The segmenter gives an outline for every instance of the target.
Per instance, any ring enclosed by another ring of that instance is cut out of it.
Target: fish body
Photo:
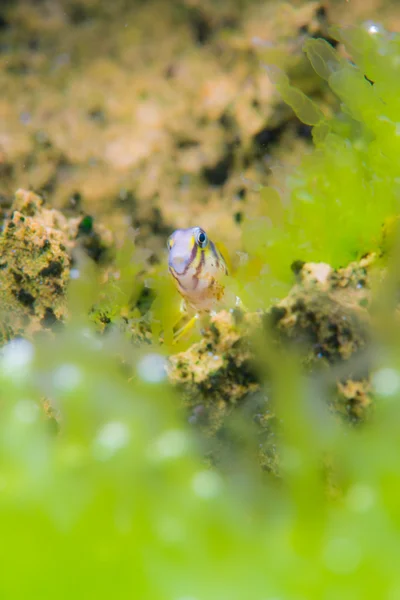
[[[181,295],[188,304],[198,312],[209,312],[218,308],[224,296],[224,286],[221,280],[228,272],[226,261],[217,247],[200,226],[186,229],[177,229],[169,238],[167,244],[169,252],[168,261],[169,270]]]

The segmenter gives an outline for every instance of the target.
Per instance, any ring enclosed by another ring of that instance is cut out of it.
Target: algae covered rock
[[[251,314],[244,316],[242,321],[238,322],[232,312],[223,311],[211,318],[210,327],[205,330],[203,339],[185,351],[170,357],[169,377],[171,382],[179,387],[183,393],[184,402],[192,413],[191,422],[197,421],[210,433],[215,433],[234,406],[238,405],[245,397],[259,389],[259,381],[256,373],[254,357],[250,343],[249,333],[257,320],[260,324],[260,316]]]
[[[0,343],[18,335],[29,337],[39,329],[51,329],[59,322],[63,321],[67,315],[66,292],[74,250],[79,250],[85,253],[96,262],[103,262],[111,257],[114,246],[114,236],[107,227],[100,223],[94,223],[92,217],[84,214],[78,217],[68,218],[56,209],[47,208],[43,199],[33,192],[20,189],[16,193],[0,235]]]
[[[251,336],[262,327],[262,314],[256,313],[243,314],[233,311],[222,311],[211,318],[210,326],[205,330],[203,339],[185,351],[170,357],[168,373],[170,382],[179,389],[184,406],[188,415],[188,423],[201,434],[205,448],[205,454],[209,462],[228,465],[235,461],[243,458],[243,449],[246,448],[246,454],[254,464],[260,465],[262,469],[277,475],[279,471],[274,428],[275,417],[271,409],[268,394],[262,384]]]
[[[371,332],[371,320],[367,309],[370,294],[369,274],[374,265],[375,256],[371,255],[342,269],[334,270],[325,263],[296,264],[297,281],[287,297],[266,312],[243,314],[223,311],[211,318],[210,326],[204,333],[203,339],[185,351],[170,357],[169,379],[183,392],[184,403],[189,410],[191,422],[198,424],[207,435],[219,435],[233,411],[240,406],[249,405],[250,416],[266,433],[270,432],[272,412],[265,395],[269,380],[268,357],[260,359],[260,337],[269,343],[271,348],[292,347],[298,351],[304,370],[312,376],[321,376],[330,390],[331,406],[334,412],[345,415],[353,421],[366,418],[371,404],[371,393],[368,375],[369,362],[366,351]]]
[[[293,343],[299,347],[304,354],[302,360],[304,367],[313,373],[321,369],[327,382],[333,386],[332,403],[334,410],[356,420],[365,417],[371,404],[370,385],[368,377],[370,362],[368,344],[371,340],[372,323],[368,308],[370,301],[370,275],[374,268],[376,256],[371,254],[357,262],[351,263],[345,268],[334,270],[328,265],[323,263],[309,263],[302,265],[294,265],[298,280],[286,298],[272,308],[269,314],[269,322],[273,330],[284,343]]]
[[[41,328],[50,329],[66,317],[66,285],[68,281],[70,268],[70,260],[67,249],[70,244],[65,228],[67,220],[57,211],[43,208],[43,199],[31,192],[19,190],[16,194],[10,217],[5,220],[3,232],[0,238],[0,341],[5,341],[17,335],[30,336]]]
[[[333,270],[330,266],[323,263],[310,263],[303,265],[297,275],[298,281],[287,296],[271,310],[272,321],[276,329],[284,338],[308,345],[312,352],[310,359],[324,359],[331,364],[339,360],[346,360],[365,345],[369,320],[368,313],[365,305],[368,301],[369,293],[366,283],[366,269],[369,263],[366,259],[358,263],[351,264],[345,269]]]

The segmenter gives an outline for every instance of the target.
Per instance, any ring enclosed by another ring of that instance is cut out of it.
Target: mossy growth
[[[274,66],[267,66],[267,72],[285,100],[304,123],[313,126],[314,149],[286,179],[283,189],[263,188],[260,194],[259,214],[245,220],[243,227],[243,246],[249,257],[248,262],[239,268],[240,293],[245,303],[255,308],[268,306],[272,301],[282,296],[291,284],[290,266],[294,261],[315,262],[322,261],[334,267],[341,267],[371,251],[379,251],[382,244],[382,228],[387,220],[399,212],[400,190],[398,159],[400,148],[399,124],[400,120],[399,82],[400,69],[398,57],[400,43],[398,36],[387,34],[375,25],[364,29],[331,30],[332,36],[341,42],[354,61],[343,58],[343,54],[322,39],[310,40],[305,44],[305,52],[318,75],[324,79],[339,99],[341,110],[335,116],[327,118],[316,104],[301,92],[291,86],[286,75]]]

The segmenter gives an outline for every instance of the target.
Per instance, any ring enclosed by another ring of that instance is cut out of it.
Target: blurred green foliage
[[[207,467],[179,407],[180,399],[166,382],[164,351],[154,343],[133,346],[117,326],[101,337],[85,316],[99,290],[89,273],[71,284],[70,303],[73,319],[53,340],[15,340],[4,347],[0,363],[0,458],[1,598],[131,598],[146,600],[352,600],[375,598],[393,600],[400,597],[400,579],[396,557],[400,551],[399,466],[400,370],[397,348],[386,348],[385,359],[374,375],[377,403],[373,423],[351,430],[335,420],[325,407],[325,389],[298,373],[296,362],[290,355],[274,356],[275,409],[282,424],[281,480],[269,480],[247,462],[232,466],[228,474]],[[399,37],[357,30],[335,33],[344,40],[358,67],[342,59],[322,41],[308,42],[306,49],[312,63],[342,100],[342,113],[328,121],[299,94],[294,93],[284,75],[273,71],[283,96],[314,129],[315,150],[285,183],[285,199],[272,189],[261,192],[264,218],[245,222],[243,234],[249,261],[240,267],[236,280],[245,304],[267,306],[275,296],[280,296],[290,283],[289,266],[294,259],[327,261],[337,266],[379,246],[382,222],[397,210],[400,118]],[[129,252],[117,271],[124,275],[109,282],[107,302],[125,307],[133,301],[125,280],[137,277],[142,266],[131,264]],[[173,310],[158,298],[156,335]],[[45,401],[51,402],[50,416],[42,412]],[[273,357],[266,339],[265,353]],[[141,286],[132,292],[139,299]]]
[[[286,75],[275,66],[267,66],[267,73],[282,95],[303,122],[313,126],[314,149],[283,183],[283,193],[273,188],[264,188],[260,195],[260,215],[246,221],[243,228],[244,248],[252,259],[239,270],[238,277],[243,283],[240,294],[245,304],[252,307],[267,306],[286,291],[291,283],[289,266],[294,260],[327,262],[334,267],[343,266],[369,252],[378,250],[382,242],[382,226],[387,218],[398,213],[400,186],[398,159],[400,150],[399,39],[398,35],[388,35],[376,25],[370,23],[364,28],[331,31],[333,36],[343,42],[356,64],[345,59],[324,40],[310,40],[305,45],[305,51],[317,74],[325,80],[339,99],[341,111],[332,118],[325,118],[319,108],[299,90],[291,86]]]

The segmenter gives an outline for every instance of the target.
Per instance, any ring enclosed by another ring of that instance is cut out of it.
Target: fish
[[[168,268],[178,290],[185,302],[198,313],[205,313],[214,311],[222,306],[224,298],[225,290],[223,279],[228,273],[227,262],[218,247],[208,236],[205,230],[198,226],[190,228],[175,230],[167,240],[168,256]]]

